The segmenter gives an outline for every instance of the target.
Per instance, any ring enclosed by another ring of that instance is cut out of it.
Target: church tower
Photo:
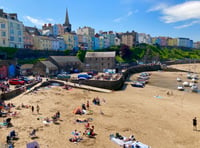
[[[64,32],[71,32],[71,24],[69,23],[68,10],[66,9],[65,23],[63,24],[64,30]]]

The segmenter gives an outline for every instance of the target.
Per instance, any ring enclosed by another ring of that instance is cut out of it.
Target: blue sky
[[[108,31],[112,30],[118,32],[124,32],[133,30],[139,33],[144,33],[149,34],[153,37],[158,36],[167,36],[175,38],[178,37],[186,37],[191,39],[195,41],[200,41],[200,0],[131,0],[56,0],[0,0],[0,8],[4,9],[4,12],[9,13],[17,13],[19,20],[23,22],[27,26],[36,26],[40,29],[43,23],[63,24],[65,19],[66,8],[68,8],[70,22],[72,25],[72,30],[77,31],[78,27],[90,26],[90,27],[94,28],[96,32],[103,31]]]

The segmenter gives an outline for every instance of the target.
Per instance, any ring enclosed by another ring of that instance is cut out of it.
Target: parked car
[[[29,84],[33,82],[33,79],[29,79],[28,77],[20,77],[19,80],[25,81],[26,84]]]
[[[70,79],[71,77],[71,75],[69,74],[58,74],[57,77],[58,78],[64,79],[62,78]]]
[[[14,85],[24,85],[25,83],[25,81],[15,78],[11,79],[9,79],[9,84]]]
[[[99,73],[96,71],[90,71],[88,72],[87,73],[87,74],[93,76],[95,76]]]
[[[93,78],[91,77],[93,76],[86,74],[79,74],[78,77],[79,80],[84,80]]]

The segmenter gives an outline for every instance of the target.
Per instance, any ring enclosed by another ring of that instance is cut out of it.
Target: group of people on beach
[[[36,109],[38,115],[40,111],[40,108],[38,104],[37,103]],[[31,106],[31,110],[33,114],[34,112],[34,106]]]
[[[83,132],[79,131],[78,133],[76,129],[75,128],[74,132],[71,133],[73,133],[73,137],[72,137],[68,140],[71,142],[79,142],[84,138],[81,136],[85,136],[89,138],[95,138],[96,134],[97,135],[94,130],[94,125],[91,125],[90,121],[91,122],[94,120],[91,118],[89,119],[83,119],[85,120],[76,119],[76,122],[79,123],[84,123],[84,125],[85,131]],[[82,104],[81,109],[81,110],[88,111],[90,110],[90,103],[88,99],[85,105],[85,103]],[[95,104],[93,105],[100,105],[100,99],[97,95],[97,97],[96,97],[91,101]],[[81,113],[80,115],[82,115]],[[105,100],[104,101],[105,103]]]

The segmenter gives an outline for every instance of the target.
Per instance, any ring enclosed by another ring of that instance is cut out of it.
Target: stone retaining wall
[[[9,92],[3,93],[1,94],[1,98],[0,99],[3,100],[8,100],[13,98],[19,95],[25,91],[24,89],[26,86],[26,89],[29,89],[40,82],[41,81],[35,81],[34,83],[28,84],[24,86],[20,87]]]
[[[137,65],[139,66],[135,66],[128,69],[123,73],[121,78],[118,80],[113,81],[101,80],[70,80],[70,82],[75,83],[79,83],[80,85],[82,84],[91,86],[96,87],[107,89],[114,90],[120,90],[124,84],[125,81],[127,77],[128,77],[132,74],[137,73],[148,71],[152,71],[161,70],[161,66],[159,65]]]

